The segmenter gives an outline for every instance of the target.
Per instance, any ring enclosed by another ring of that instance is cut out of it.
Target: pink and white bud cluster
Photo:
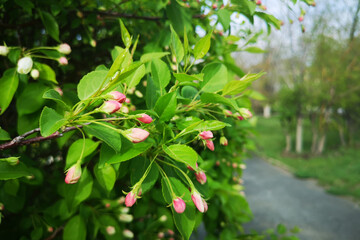
[[[149,136],[149,132],[145,130],[138,128],[132,128],[123,132],[124,136],[128,138],[131,142],[136,143],[142,142],[143,141]]]
[[[58,51],[63,54],[67,55],[71,53],[71,48],[67,43],[63,43],[58,46]]]
[[[17,64],[17,72],[21,74],[28,74],[31,70],[33,65],[33,61],[32,61],[31,57],[24,57],[20,59]]]
[[[244,120],[252,118],[253,115],[252,114],[250,110],[246,108],[240,108],[239,111],[240,116],[238,116],[238,119],[241,120],[246,119]]]
[[[113,100],[109,100],[105,102],[104,102],[102,106],[100,106],[99,111],[109,114],[110,114],[114,113],[120,109],[122,105],[117,101]]]
[[[151,123],[153,120],[149,115],[145,114],[141,114],[141,116],[136,119],[139,120],[139,121],[144,123],[147,124]]]
[[[206,202],[196,190],[194,191],[193,192],[191,196],[192,200],[199,211],[203,213],[207,211],[208,210],[208,206]]]
[[[65,181],[66,184],[72,184],[77,183],[81,176],[82,172],[81,165],[80,163],[77,163],[68,169],[68,170],[66,174]]]
[[[205,143],[208,149],[212,151],[214,151],[214,145],[212,140],[209,140],[213,138],[213,133],[210,131],[204,131],[199,134],[199,135],[201,139],[205,140]]]
[[[180,214],[184,212],[186,208],[186,205],[183,199],[179,197],[178,197],[174,199],[173,202],[173,206],[175,211]]]
[[[118,91],[113,91],[111,92],[106,95],[110,100],[114,100],[119,102],[120,103],[124,103],[126,99],[126,96],[122,93],[121,93]]]
[[[0,55],[3,56],[7,56],[7,55],[9,52],[9,48],[6,46],[0,46]]]

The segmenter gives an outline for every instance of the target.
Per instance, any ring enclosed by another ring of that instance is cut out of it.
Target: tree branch
[[[37,142],[41,142],[47,140],[55,139],[63,136],[63,134],[67,132],[72,131],[78,128],[82,128],[84,125],[88,125],[91,123],[84,123],[86,124],[68,127],[67,127],[61,132],[57,131],[51,135],[46,137],[40,136],[39,136],[24,140],[24,138],[34,133],[39,132],[40,132],[40,128],[37,128],[23,134],[6,143],[0,145],[0,151],[3,150],[23,145],[26,145],[31,144]]]

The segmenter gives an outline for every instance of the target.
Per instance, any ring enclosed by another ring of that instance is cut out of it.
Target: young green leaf
[[[98,165],[97,163],[94,167],[94,173],[97,180],[102,187],[108,192],[109,192],[113,189],[116,179],[116,174],[115,170],[112,165],[110,165],[108,164],[101,168],[98,167]]]
[[[196,164],[198,157],[197,153],[190,147],[185,145],[177,144],[175,145],[170,145],[169,147],[164,145],[163,144],[163,149],[165,153],[175,160],[187,164],[185,165],[189,165],[194,169],[196,169]]]
[[[199,59],[203,58],[208,51],[209,51],[211,42],[212,31],[198,41],[195,46],[194,51],[194,55],[195,59]]]
[[[70,145],[66,159],[66,164],[65,169],[67,169],[77,162],[80,158],[82,150],[83,152],[82,159],[83,159],[87,156],[88,156],[93,152],[94,152],[100,143],[101,142],[95,142],[89,139],[85,139],[85,147],[83,151],[84,140],[83,139],[79,139]]]
[[[30,174],[26,165],[21,162],[15,165],[11,165],[8,163],[4,161],[0,161],[0,180],[5,180],[14,179],[26,176],[29,176]]]
[[[16,103],[16,107],[19,115],[21,115],[33,113],[39,110],[44,106],[45,100],[46,99],[42,98],[43,94],[49,89],[49,87],[40,83],[31,83],[27,84],[24,90],[17,99]]]
[[[121,31],[122,40],[124,44],[127,47],[125,48],[129,48],[131,45],[132,39],[128,31],[123,23],[121,19],[119,19],[119,20]]]
[[[201,83],[200,81],[201,90],[204,92],[216,92],[223,89],[223,88],[226,84],[228,80],[227,77],[227,70],[225,66],[223,64],[219,63],[212,63],[207,65],[206,65],[203,71],[204,75],[204,79]]]
[[[56,75],[53,69],[49,66],[48,65],[36,62],[34,63],[35,69],[39,70],[40,76],[39,74],[39,79],[48,81],[52,83],[58,84],[57,80],[56,79]]]
[[[170,24],[171,32],[171,49],[176,58],[176,62],[179,63],[180,63],[184,56],[184,49],[182,44],[176,32]]]
[[[240,93],[246,89],[250,83],[251,83],[265,74],[264,72],[259,72],[261,73],[253,74],[248,74],[243,77],[239,80],[234,80],[227,83],[224,88],[222,93],[223,97],[225,95],[235,95]]]
[[[128,86],[129,90],[130,89],[137,86],[142,78],[144,77],[146,72],[145,67],[144,65],[141,65],[138,69],[125,79],[124,81]]]
[[[170,120],[175,114],[176,107],[177,105],[176,94],[175,92],[171,92],[164,95],[159,98],[156,103],[154,109],[160,117],[159,120],[164,121],[164,122]]]
[[[145,53],[145,54],[141,56],[140,60],[143,64],[144,63],[151,61],[155,59],[160,59],[165,56],[171,54],[168,52],[153,52],[151,53]]]
[[[78,96],[80,100],[84,100],[90,97],[98,91],[102,84],[108,73],[107,71],[102,70],[100,71],[93,71],[85,75],[80,81],[77,87]]]
[[[189,75],[185,73],[173,73],[174,77],[180,82],[197,81],[203,81],[203,78],[204,74],[200,73],[201,74],[197,74]]]
[[[0,126],[0,141],[6,140],[10,140],[11,139],[9,133],[2,129],[1,128]]]
[[[58,24],[55,19],[50,13],[44,11],[40,11],[39,9],[39,14],[42,21],[45,27],[46,31],[52,38],[58,42],[60,42],[59,37],[59,28]]]
[[[92,124],[84,126],[84,130],[89,134],[93,135],[101,140],[105,142],[110,146],[117,152],[120,152],[121,146],[121,134],[113,130],[114,126],[108,123],[101,123],[101,125],[99,124]]]
[[[4,72],[2,77],[0,79],[0,116],[7,109],[17,89],[19,82],[18,73],[17,75],[16,68],[10,68]]]
[[[60,104],[60,106],[68,110],[70,110],[70,107],[63,101],[61,96],[56,90],[52,89],[51,89],[47,91],[43,94],[42,98],[43,97],[45,99],[50,99]]]
[[[65,124],[67,121],[63,116],[59,114],[54,110],[50,108],[45,106],[40,116],[40,120],[39,122],[41,135],[45,137],[49,136],[52,134]]]
[[[238,108],[238,107],[235,101],[231,101],[231,99],[226,98],[223,96],[213,93],[209,93],[205,92],[207,93],[203,93],[200,98],[203,103],[218,103],[226,105],[233,108],[237,110]]]
[[[160,90],[161,96],[165,91],[165,87],[169,84],[171,77],[169,69],[166,63],[159,59],[154,59],[151,63],[151,71],[153,80],[155,85]]]
[[[227,31],[229,29],[231,20],[231,12],[226,9],[220,9],[217,13],[219,21],[222,25],[224,30]]]

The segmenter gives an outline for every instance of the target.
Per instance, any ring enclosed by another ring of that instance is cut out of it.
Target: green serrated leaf
[[[168,146],[163,145],[163,149],[165,153],[175,160],[187,164],[185,165],[189,165],[194,169],[196,169],[196,164],[198,157],[197,153],[190,147],[185,145],[177,144],[176,145],[172,145]]]
[[[260,54],[261,53],[265,53],[266,51],[260,48],[256,47],[252,46],[254,47],[248,47],[244,49],[242,49],[242,51],[246,51],[252,53]]]
[[[122,148],[120,153],[110,158],[106,163],[111,164],[123,162],[131,159],[135,157],[148,150],[153,144],[151,143],[147,143],[143,142],[134,144],[127,140],[124,140],[124,137],[122,140]]]
[[[47,91],[43,94],[42,98],[43,97],[45,99],[50,99],[60,104],[60,106],[68,110],[70,110],[70,107],[63,101],[61,96],[56,90],[52,89],[51,89]]]
[[[200,98],[202,102],[207,103],[220,103],[228,106],[233,108],[237,110],[238,108],[238,107],[235,101],[231,101],[231,100],[220,95],[212,93],[203,93]]]
[[[49,66],[48,65],[36,62],[34,64],[34,68],[38,70],[39,70],[39,78],[40,80],[44,80],[48,81],[52,83],[58,84],[57,80],[56,79],[56,75],[53,69]]]
[[[156,103],[154,109],[160,117],[159,120],[163,121],[167,121],[171,119],[175,114],[176,107],[177,105],[176,94],[175,92],[171,92],[164,95],[159,98]]]
[[[90,134],[96,137],[105,142],[117,152],[120,152],[121,148],[121,134],[113,130],[114,126],[108,123],[101,123],[101,125],[99,124],[92,124],[84,126],[85,131]]]
[[[18,87],[19,81],[18,75],[16,71],[16,68],[12,68],[5,71],[0,79],[0,115],[8,108]]]
[[[0,126],[0,141],[6,140],[10,140],[11,138],[9,134],[9,133],[2,129],[1,128]]]
[[[169,84],[171,77],[169,69],[166,63],[162,61],[159,59],[154,59],[151,63],[151,68],[152,78],[156,87],[160,90],[162,96],[165,91],[165,87]]]
[[[224,30],[227,31],[229,29],[231,20],[231,12],[226,9],[220,9],[217,13],[219,21],[222,25]]]
[[[40,132],[42,136],[46,137],[51,135],[52,134],[65,124],[67,121],[63,116],[59,114],[54,110],[50,108],[45,106],[40,116],[39,124],[40,128]]]
[[[0,180],[5,180],[14,179],[26,176],[29,176],[30,174],[26,165],[21,162],[15,165],[10,165],[10,164],[6,162],[0,161]]]
[[[79,139],[70,145],[66,159],[66,164],[65,169],[67,169],[77,162],[80,159],[81,153],[83,150],[82,160],[87,156],[88,156],[93,152],[94,152],[100,143],[101,142],[95,142],[89,139],[85,139],[85,147],[83,151],[84,140],[83,139]]]
[[[125,83],[127,84],[129,89],[136,87],[139,83],[142,78],[144,77],[146,72],[144,64],[143,66],[142,64],[139,68],[128,77],[125,79]]]
[[[99,183],[105,190],[109,192],[113,189],[116,179],[116,174],[115,170],[112,165],[110,165],[108,164],[101,168],[98,167],[98,165],[97,163],[94,167],[94,173],[96,178]]]
[[[211,41],[212,31],[198,41],[195,46],[194,51],[194,55],[195,59],[200,59],[204,57],[209,50],[210,48]]]
[[[143,64],[144,63],[151,61],[155,59],[161,59],[161,58],[170,54],[169,52],[154,52],[150,53],[146,53],[141,56],[140,60]]]
[[[201,90],[204,92],[216,92],[222,90],[223,88],[226,84],[228,79],[227,74],[227,70],[226,68],[223,64],[219,63],[212,63],[207,65],[206,65],[204,69],[203,70],[204,75],[204,79],[201,83],[200,81]]]
[[[31,83],[26,86],[24,90],[17,99],[16,103],[16,107],[19,114],[20,115],[28,114],[33,113],[39,110],[44,106],[45,100],[46,99],[42,98],[43,94],[50,88],[40,83]]]
[[[223,97],[225,95],[235,95],[240,93],[246,89],[250,83],[251,83],[265,74],[264,72],[259,72],[261,73],[253,74],[248,74],[243,77],[239,80],[235,80],[231,81],[225,85],[222,93]]]
[[[189,75],[185,73],[173,73],[174,77],[180,82],[195,81],[203,81],[203,77],[205,75],[201,73],[199,74]]]
[[[108,73],[107,71],[101,70],[99,71],[93,71],[85,75],[80,81],[77,87],[78,96],[80,100],[84,100],[90,97],[98,91]]]

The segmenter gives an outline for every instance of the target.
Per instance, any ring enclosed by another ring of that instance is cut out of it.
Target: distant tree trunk
[[[312,141],[311,152],[314,153],[316,152],[318,137],[318,131],[316,123],[316,114],[314,113],[313,112],[310,116],[311,120],[312,132]]]
[[[296,126],[296,153],[300,153],[302,152],[303,138],[303,120],[301,114],[299,117],[298,115]]]
[[[341,142],[341,144],[343,147],[346,146],[346,143],[344,135],[344,127],[341,125],[339,125],[338,129],[339,133],[339,137]]]
[[[350,34],[350,43],[354,38],[356,29],[358,22],[359,18],[358,20],[358,16],[360,9],[360,0],[358,0],[358,2],[356,10],[354,15],[352,24]]]
[[[326,133],[322,133],[320,138],[319,141],[317,148],[316,154],[320,155],[321,153],[322,155],[325,145],[326,137]]]
[[[268,104],[266,104],[263,109],[263,116],[266,118],[270,118],[271,116],[271,106]]]

